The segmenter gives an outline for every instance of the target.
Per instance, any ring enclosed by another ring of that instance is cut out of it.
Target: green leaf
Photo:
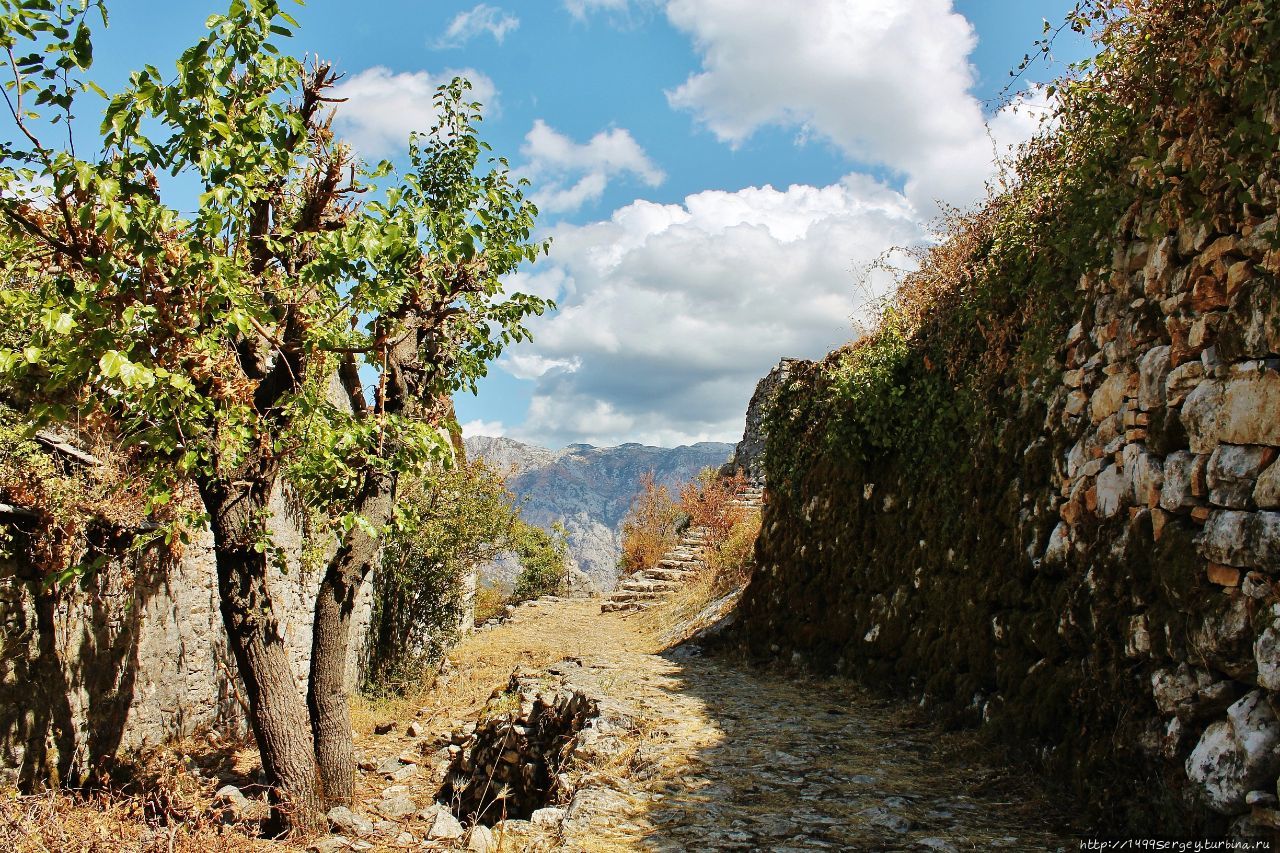
[[[103,375],[108,378],[115,378],[120,375],[122,368],[130,364],[127,358],[117,351],[112,349],[103,354],[99,360],[99,366]]]
[[[77,29],[72,46],[72,57],[80,68],[86,69],[90,67],[93,61],[92,44],[90,30],[85,24],[81,23]]]

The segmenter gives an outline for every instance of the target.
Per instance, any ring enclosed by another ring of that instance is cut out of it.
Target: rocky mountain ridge
[[[722,466],[734,450],[734,444],[707,441],[668,449],[632,443],[606,448],[577,443],[555,451],[503,437],[474,436],[464,441],[469,458],[481,458],[507,476],[507,485],[522,503],[525,519],[548,529],[558,519],[566,526],[571,557],[601,591],[611,590],[617,579],[621,540],[621,525],[645,473],[652,472],[657,482],[676,492],[681,484],[693,479],[704,468]],[[484,572],[488,577],[508,581],[515,567],[502,563]]]

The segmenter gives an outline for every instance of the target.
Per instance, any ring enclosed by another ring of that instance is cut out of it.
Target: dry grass
[[[214,803],[214,792],[225,783],[237,784],[249,797],[255,793],[250,780],[258,769],[256,752],[250,746],[214,744],[192,738],[155,750],[136,765],[118,770],[114,778],[103,778],[95,791],[81,792],[59,790],[23,795],[12,789],[0,791],[0,850],[33,853],[72,851],[114,853],[121,851],[180,853],[235,853],[291,849],[290,844],[259,839],[257,823],[228,821]]]

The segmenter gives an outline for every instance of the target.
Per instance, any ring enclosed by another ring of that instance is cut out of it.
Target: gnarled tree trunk
[[[354,796],[355,760],[351,732],[346,670],[351,638],[351,620],[356,596],[379,555],[380,542],[356,525],[346,536],[326,568],[315,603],[308,698],[315,755],[327,806],[350,806]],[[371,474],[367,477],[358,512],[375,527],[381,527],[390,517],[392,502],[391,478]]]
[[[200,488],[204,504],[210,515],[214,540],[222,618],[250,707],[250,720],[273,798],[273,828],[279,831],[316,829],[320,824],[323,812],[307,710],[297,686],[284,639],[285,633],[267,587],[268,560],[266,554],[255,547],[262,526],[273,477],[261,475],[201,482]]]

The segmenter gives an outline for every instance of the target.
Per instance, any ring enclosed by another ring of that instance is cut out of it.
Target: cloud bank
[[[547,264],[514,284],[557,296],[562,306],[556,314],[533,321],[534,341],[503,358],[504,369],[537,382],[527,420],[514,435],[553,447],[576,441],[612,445],[627,440],[666,445],[732,438],[741,432],[742,414],[754,384],[781,356],[817,357],[849,338],[849,321],[866,295],[854,294],[854,276],[888,246],[917,242],[924,234],[907,199],[864,176],[853,175],[832,186],[753,187],[736,192],[708,191],[689,196],[681,204],[661,205],[640,200],[620,209],[606,222],[553,228],[554,249]]]

